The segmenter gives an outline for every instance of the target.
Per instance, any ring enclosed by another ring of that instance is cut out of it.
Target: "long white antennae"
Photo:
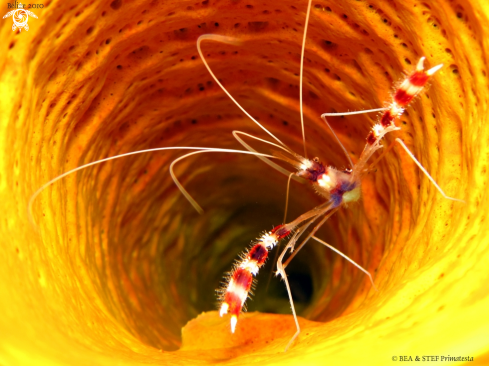
[[[256,137],[240,131],[233,131],[233,135],[238,141],[244,147],[251,152],[258,152],[245,142],[242,138],[237,135],[242,134],[261,141],[277,146],[277,145],[258,138]],[[257,155],[257,157],[278,171],[282,173],[287,176],[291,173],[291,172],[271,161],[265,157]],[[304,184],[306,180],[296,175],[293,175],[293,179]],[[280,157],[276,157],[277,158],[281,159]]]
[[[327,120],[324,113],[321,117],[329,128],[333,135],[344,152],[350,164],[350,166],[353,170],[354,165],[346,149],[339,139],[331,126],[327,121]]]
[[[28,204],[28,214],[29,220],[33,226],[36,226],[36,222],[33,218],[32,211],[32,207],[35,200],[41,192],[56,182],[71,174],[95,165],[125,157],[150,152],[173,150],[194,150],[213,151],[226,152],[239,153],[253,155],[262,155],[272,157],[272,156],[267,155],[256,152],[228,149],[211,148],[201,147],[161,147],[159,148],[155,148],[136,151],[113,156],[82,165],[82,166],[75,168],[64,173],[49,181],[40,187],[30,198]]]
[[[174,160],[171,164],[169,170],[170,170],[170,174],[174,182],[185,197],[196,210],[199,214],[203,214],[204,210],[201,207],[192,197],[179,181],[176,176],[173,169],[175,164],[180,161],[190,156],[202,153],[211,152],[222,152],[218,150],[204,150],[202,151],[198,151],[189,153]],[[270,155],[252,152],[246,151],[240,151],[240,153],[246,154],[257,155],[262,157],[275,158],[274,156]],[[233,151],[236,152],[238,151]]]
[[[286,223],[286,219],[288,210],[289,197],[290,189],[290,185],[291,179],[294,173],[291,173],[289,176],[287,183],[286,194],[286,200],[285,204],[284,217],[283,222]]]
[[[235,45],[240,45],[241,43],[238,39],[230,37],[218,35],[210,34],[205,34],[198,37],[197,42],[197,48],[200,56],[205,66],[210,74],[214,80],[222,89],[228,96],[250,119],[284,147],[288,147],[282,142],[249,114],[231,95],[221,83],[214,74],[205,59],[201,49],[201,42],[204,40],[209,40]]]
[[[312,0],[308,0],[308,5],[306,17],[304,30],[303,37],[301,54],[300,71],[300,112],[302,131],[303,142],[304,152],[304,157],[307,158],[305,131],[303,112],[303,69],[305,49],[306,39],[309,20],[311,5]]]
[[[445,198],[451,200],[460,202],[465,203],[465,201],[460,199],[454,198],[447,195],[444,192],[437,183],[431,176],[428,172],[421,164],[416,158],[412,152],[411,152],[400,138],[396,138],[396,140],[404,149],[411,158],[417,165],[420,169],[427,177],[441,194]]]
[[[389,109],[390,108],[376,108],[378,109],[373,109],[357,111],[347,112],[327,113],[323,113],[320,117],[327,116],[333,117],[338,116],[344,116],[353,115],[364,114],[368,113],[385,111]]]
[[[338,254],[351,263],[363,272],[368,276],[373,287],[376,291],[378,291],[376,286],[375,286],[374,282],[370,273],[346,255],[340,251],[329,244],[323,241],[315,236],[312,237],[312,238],[322,244],[326,246],[330,249]]]
[[[285,151],[293,156],[296,156],[296,154],[292,151],[289,149],[271,142],[257,137],[247,133],[237,130],[236,130],[232,132],[234,137],[236,138],[236,135],[244,135],[256,140],[273,146],[277,148],[281,149]]]

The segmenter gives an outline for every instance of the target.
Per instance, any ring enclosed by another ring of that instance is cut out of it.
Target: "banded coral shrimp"
[[[338,72],[338,76],[341,76],[344,80],[345,78],[343,73]],[[345,108],[336,108],[339,110],[345,110]],[[400,67],[396,69],[401,71],[402,67]],[[365,137],[362,133],[362,137],[361,138],[363,139]],[[262,224],[260,230],[262,230],[263,226]],[[224,23],[221,23],[221,27],[222,27]],[[334,152],[335,151],[332,151],[332,156]],[[320,141],[316,141],[318,142],[318,146]],[[369,238],[365,238],[367,242],[367,240]],[[363,66],[363,63],[360,64]],[[214,57],[214,53],[212,56]],[[146,198],[150,198],[149,196]],[[355,145],[356,147],[356,144],[352,144]],[[256,235],[256,232],[255,234],[252,235]],[[333,68],[330,69],[333,70]],[[389,86],[386,87],[389,88]],[[369,123],[365,124],[368,125],[368,124]],[[337,149],[337,147],[334,148]],[[200,124],[200,119],[199,122]],[[322,111],[324,111],[323,109]],[[123,66],[124,68],[124,65]],[[384,86],[385,88],[385,85]],[[289,123],[290,125],[290,122]]]
[[[271,231],[260,236],[248,251],[243,253],[226,279],[220,291],[220,315],[231,313],[231,332],[235,332],[238,318],[244,307],[259,271],[264,264],[270,251],[283,239],[291,235],[292,237],[280,254],[277,265],[277,274],[284,280],[297,330],[286,346],[285,351],[289,348],[300,333],[300,328],[288,279],[284,269],[301,248],[312,238],[338,253],[368,275],[374,287],[372,276],[363,268],[346,256],[314,235],[340,207],[356,201],[360,198],[361,182],[363,177],[393,146],[396,141],[445,199],[465,203],[463,200],[448,196],[440,187],[401,139],[397,138],[376,161],[369,166],[369,161],[377,150],[383,147],[381,142],[387,133],[401,130],[396,124],[411,102],[422,92],[430,79],[443,65],[438,65],[426,70],[424,65],[425,57],[421,57],[414,68],[393,90],[392,99],[385,108],[373,110],[344,113],[325,113],[321,116],[345,154],[350,164],[350,169],[340,171],[331,166],[326,166],[317,158],[310,160],[295,153],[245,111],[220,82],[209,67],[202,53],[200,44],[202,40],[207,39],[227,43],[238,43],[227,37],[212,35],[203,35],[197,42],[199,53],[209,72],[216,82],[236,105],[254,122],[281,145],[238,131],[232,133],[238,141],[251,152],[258,152],[237,135],[242,135],[274,146],[282,151],[273,153],[274,156],[287,162],[295,168],[297,172],[289,174],[289,181],[294,174],[304,178],[312,184],[317,193],[325,198],[326,202],[303,214],[290,223],[278,225]],[[353,115],[378,111],[382,109],[382,114],[367,136],[364,148],[355,165],[327,121],[326,116]],[[302,99],[302,83],[304,52],[311,2],[309,0],[303,40],[300,67],[300,110],[304,155],[307,156],[306,140],[305,136]],[[303,239],[295,252],[295,244],[313,223],[315,225],[311,232]],[[282,168],[271,162],[265,156],[257,156],[279,171],[284,172]],[[284,264],[284,257],[290,249],[291,254]],[[189,199],[197,210],[201,209],[190,197]],[[196,153],[190,153],[183,157],[187,157]],[[290,158],[284,157],[284,151]]]
[[[395,123],[415,96],[419,94],[431,76],[443,66],[439,65],[425,71],[424,66],[424,56],[419,61],[415,70],[395,90],[392,102],[382,115],[367,137],[367,142],[357,164],[352,164],[351,169],[342,172],[332,167],[325,166],[316,158],[312,161],[301,157],[289,150],[288,153],[297,160],[288,159],[289,163],[297,168],[296,175],[305,177],[312,183],[317,192],[327,198],[325,203],[302,215],[290,223],[279,225],[269,232],[262,235],[251,249],[242,256],[242,260],[237,262],[233,271],[229,274],[226,282],[222,290],[220,315],[231,313],[231,329],[234,334],[238,317],[248,297],[253,284],[254,278],[267,259],[268,251],[273,249],[283,238],[293,235],[279,257],[277,265],[277,273],[285,281],[297,330],[285,348],[287,350],[300,333],[300,328],[297,318],[292,295],[285,271],[287,265],[295,255],[307,242],[311,238],[331,248],[328,244],[314,236],[317,231],[341,206],[358,200],[360,196],[360,189],[362,177],[368,172],[368,163],[373,154],[382,147],[380,143],[386,134],[400,129]],[[447,196],[425,169],[409,150],[401,139],[395,139],[434,185],[444,198],[465,203],[463,200]],[[296,242],[300,237],[314,222],[315,227],[302,241],[295,252],[283,263],[287,251],[294,252]],[[356,266],[372,278],[368,272],[349,259],[345,257]],[[235,135],[250,151],[254,150]],[[327,122],[325,118],[328,114],[320,116]]]

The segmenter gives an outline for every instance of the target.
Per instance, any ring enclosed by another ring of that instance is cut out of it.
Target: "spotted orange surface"
[[[444,63],[427,92],[416,100],[402,117],[400,136],[448,194],[466,200],[466,204],[444,200],[403,152],[395,148],[363,182],[363,200],[336,214],[324,232],[327,239],[371,271],[379,291],[373,291],[364,275],[327,252],[316,252],[314,243],[303,258],[313,284],[312,300],[301,309],[302,334],[287,354],[282,351],[295,329],[291,316],[250,313],[242,317],[235,334],[230,336],[228,319],[221,319],[213,309],[214,289],[234,258],[259,233],[281,223],[286,179],[253,157],[213,153],[185,160],[176,166],[178,176],[206,212],[200,217],[180,194],[168,175],[168,164],[183,152],[175,151],[140,155],[88,169],[51,186],[33,204],[37,229],[28,222],[27,205],[30,195],[43,183],[76,166],[119,153],[160,146],[203,146],[239,148],[230,133],[237,129],[265,137],[223,93],[208,74],[198,56],[195,43],[198,36],[210,32],[240,38],[242,46],[203,42],[204,53],[216,75],[249,112],[298,152],[302,151],[297,97],[300,50],[307,3],[294,1],[80,1],[47,1],[28,18],[29,30],[12,31],[13,17],[2,19],[0,34],[0,195],[3,208],[0,220],[0,365],[67,365],[230,364],[294,364],[390,365],[397,356],[474,356],[472,365],[489,363],[488,233],[487,216],[488,117],[487,48],[489,7],[482,1],[313,1],[306,51],[304,95],[308,152],[341,169],[348,163],[319,118],[320,113],[381,107],[404,70],[412,70],[420,56],[426,56],[428,66]],[[360,154],[375,117],[364,115],[330,120],[354,161]],[[290,218],[321,202],[320,198],[305,186],[292,187]]]

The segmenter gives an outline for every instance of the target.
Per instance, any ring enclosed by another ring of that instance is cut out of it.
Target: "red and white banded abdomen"
[[[259,268],[263,266],[268,256],[268,251],[274,247],[281,239],[289,235],[290,231],[282,225],[275,227],[271,232],[266,233],[259,238],[257,243],[247,252],[242,261],[238,262],[233,270],[227,278],[227,283],[221,291],[221,299],[220,316],[229,313],[231,314],[231,329],[234,334],[238,317],[242,310],[251,289],[253,283],[254,277],[258,274]]]

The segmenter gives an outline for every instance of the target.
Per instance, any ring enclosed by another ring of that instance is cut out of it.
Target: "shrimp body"
[[[301,169],[295,174],[310,181],[315,191],[327,200],[331,200],[333,204],[333,208],[338,207],[344,202],[346,203],[358,200],[360,196],[360,181],[352,179],[351,171],[347,170],[341,171],[331,166],[327,167],[316,158],[315,157],[312,161],[306,160],[307,162],[303,164],[305,169]]]

